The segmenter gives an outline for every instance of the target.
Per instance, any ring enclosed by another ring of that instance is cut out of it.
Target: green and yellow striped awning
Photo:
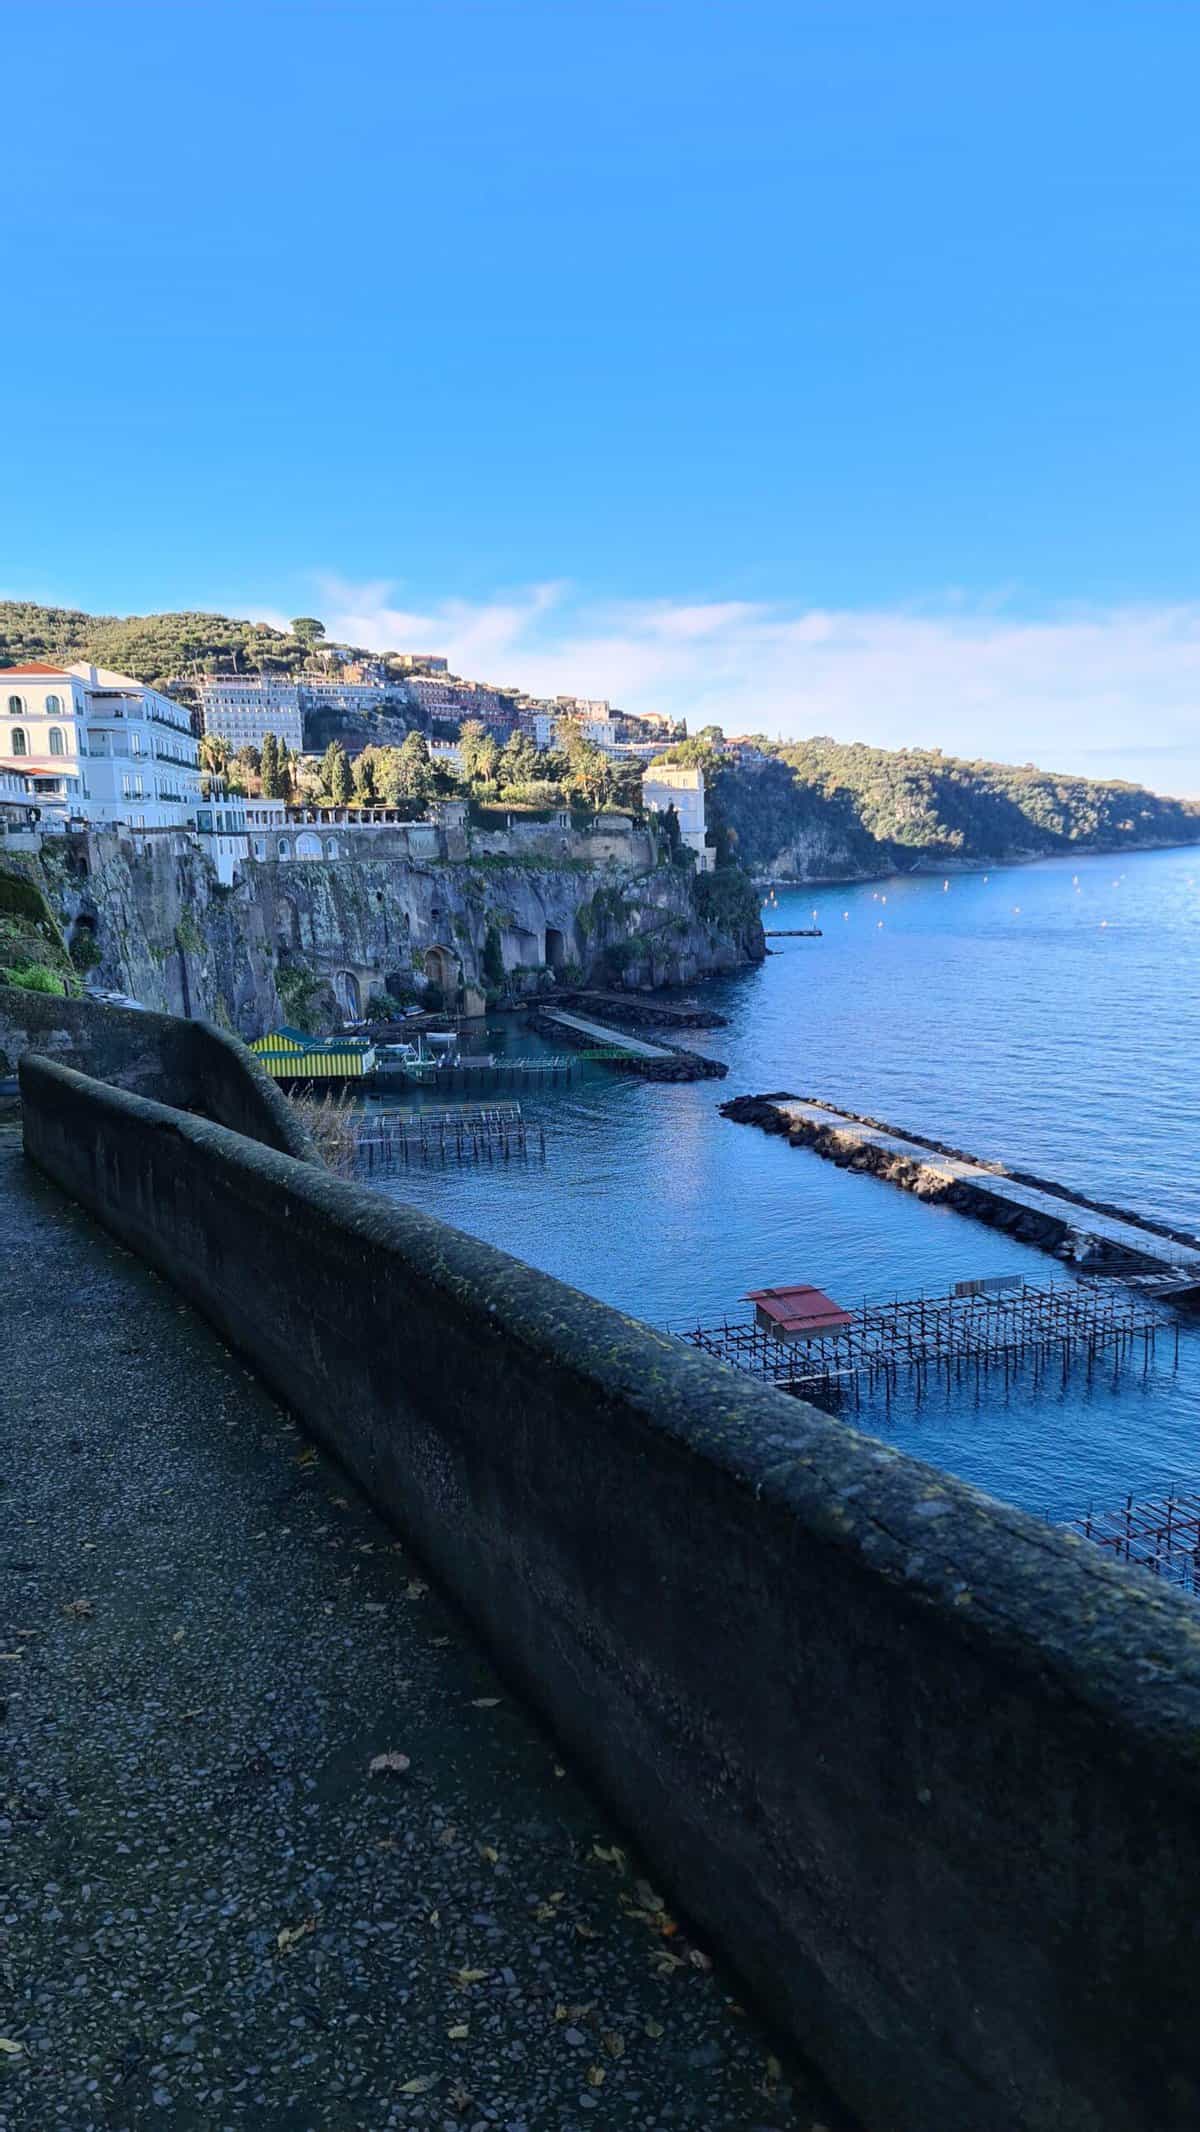
[[[316,1080],[327,1078],[360,1078],[374,1071],[376,1060],[374,1046],[360,1039],[346,1038],[314,1038],[287,1027],[270,1032],[253,1041],[251,1047],[272,1078]]]

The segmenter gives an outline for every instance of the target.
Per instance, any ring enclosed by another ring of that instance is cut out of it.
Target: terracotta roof
[[[41,662],[32,662],[23,665],[0,667],[0,683],[5,677],[22,676],[52,676],[63,679],[71,678],[66,669]]]
[[[38,776],[52,775],[78,777],[80,773],[77,766],[72,759],[61,757],[35,758],[22,756],[18,757],[0,757],[0,770],[11,771],[21,775]]]
[[[755,1303],[759,1310],[785,1333],[814,1335],[823,1332],[840,1330],[852,1322],[851,1314],[818,1289],[808,1284],[750,1292],[746,1299]]]

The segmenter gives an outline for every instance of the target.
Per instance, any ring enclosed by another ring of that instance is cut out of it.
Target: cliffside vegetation
[[[0,860],[0,983],[61,996],[79,990],[77,977],[60,928],[37,883],[19,865],[10,869],[10,862]]]
[[[797,871],[797,877],[906,870],[918,864],[1001,860],[1091,846],[1115,850],[1162,843],[1200,841],[1200,804],[1160,797],[1136,785],[1053,774],[1035,768],[956,759],[933,749],[891,751],[819,738],[731,758],[714,747],[712,738],[699,737],[670,751],[670,759],[699,762],[705,771],[715,825],[725,844],[752,872]],[[810,866],[788,866],[788,855],[812,860]]]
[[[289,633],[267,625],[205,612],[170,612],[139,617],[96,616],[76,610],[13,601],[0,603],[0,665],[35,660],[87,660],[160,687],[169,678],[209,669],[250,672],[264,666],[286,675],[310,664],[325,635],[323,626],[312,617],[297,617]]]

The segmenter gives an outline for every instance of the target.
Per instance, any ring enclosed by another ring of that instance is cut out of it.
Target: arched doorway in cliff
[[[340,1006],[346,1019],[357,1022],[362,1017],[361,990],[358,979],[352,971],[340,971],[334,977],[334,990]]]
[[[545,936],[545,963],[550,970],[559,971],[565,967],[567,959],[565,936],[560,929],[547,926]]]
[[[458,960],[453,951],[446,947],[438,945],[427,950],[424,959],[425,972],[428,982],[439,989],[445,1004],[452,1004],[456,996],[458,980]]]
[[[320,836],[313,831],[307,830],[300,832],[295,841],[295,858],[303,860],[321,859],[322,855],[322,846]]]

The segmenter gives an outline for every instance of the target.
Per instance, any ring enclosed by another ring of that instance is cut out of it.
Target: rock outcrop
[[[753,891],[717,897],[687,869],[660,862],[648,836],[639,832],[620,842],[567,836],[511,850],[468,849],[461,855],[398,856],[364,840],[354,854],[331,859],[247,863],[232,887],[222,887],[207,857],[183,834],[129,837],[106,834],[46,840],[39,868],[47,896],[90,979],[161,1011],[208,1018],[250,1037],[283,1020],[318,1029],[366,1011],[372,998],[413,999],[434,988],[445,1004],[476,1012],[501,992],[525,995],[588,980],[631,987],[684,983],[761,958],[765,948]]]

